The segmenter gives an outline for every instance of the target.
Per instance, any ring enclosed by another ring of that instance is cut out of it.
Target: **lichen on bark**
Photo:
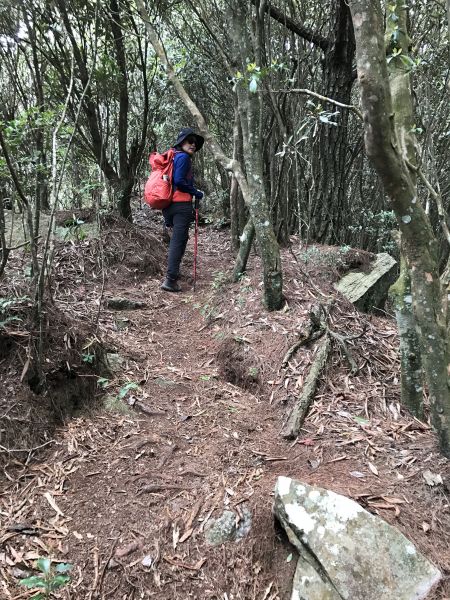
[[[438,434],[440,448],[443,454],[450,457],[450,396],[447,381],[448,349],[446,323],[442,299],[442,290],[439,277],[435,237],[429,219],[417,197],[416,174],[414,167],[415,139],[409,123],[413,113],[409,72],[404,61],[395,57],[390,58],[389,64],[393,63],[389,77],[384,35],[384,17],[379,0],[349,0],[355,30],[357,65],[363,107],[366,151],[378,172],[397,218],[402,238],[402,246],[411,282],[413,306],[423,363],[423,369],[429,393],[432,422]],[[408,51],[409,39],[407,35],[407,5],[399,0],[387,8],[395,12],[396,48],[403,53]]]

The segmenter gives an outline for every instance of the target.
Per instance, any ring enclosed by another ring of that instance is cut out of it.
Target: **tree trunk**
[[[232,247],[235,252],[238,252],[239,248],[239,226],[238,203],[238,196],[239,188],[238,183],[235,177],[233,176],[231,181],[230,196],[230,212],[231,234],[231,239]]]
[[[260,93],[250,90],[249,83],[245,78],[236,86],[237,96],[237,108],[241,125],[245,170],[249,196],[246,200],[263,264],[264,294],[264,300],[267,307],[273,309],[282,305],[282,275],[279,248],[270,218],[269,205],[264,186],[262,137],[261,121],[262,117]],[[250,16],[247,3],[235,2],[232,13],[232,27],[233,49],[236,62],[244,73],[250,56],[255,56],[255,65],[260,66],[260,50],[257,40],[253,48],[249,42]]]
[[[365,130],[365,144],[367,153],[381,178],[397,218],[402,237],[404,252],[410,274],[414,314],[416,319],[425,376],[429,391],[432,422],[438,433],[441,451],[450,457],[450,398],[447,380],[449,366],[447,343],[446,321],[442,306],[442,298],[437,259],[437,245],[429,220],[417,198],[415,179],[411,174],[403,141],[397,134],[386,60],[383,25],[384,19],[379,0],[349,0],[355,31],[358,74],[361,88]],[[406,15],[403,2],[397,0],[396,12],[406,27]],[[410,79],[403,78],[404,86]]]
[[[421,420],[423,416],[423,396],[422,363],[420,351],[420,342],[416,327],[412,304],[411,282],[405,259],[402,255],[401,260],[400,275],[396,282],[390,288],[389,295],[394,306],[395,313],[400,339],[401,388],[401,403],[408,407],[412,414]]]
[[[239,237],[243,229],[240,224],[239,199],[239,186],[236,177],[232,176],[230,192],[230,206],[231,236],[232,246],[236,253],[239,249],[240,242]],[[240,117],[236,101],[234,109],[233,140],[233,159],[242,163],[242,131],[240,123]],[[240,269],[239,265],[235,265],[235,269]]]
[[[318,138],[315,143],[312,164],[314,187],[305,219],[309,238],[323,243],[339,243],[345,240],[347,201],[346,196],[348,172],[347,166],[348,150],[348,110],[340,110],[338,126],[321,124]],[[323,53],[323,96],[351,105],[351,91],[355,79],[354,68],[355,43],[350,12],[346,0],[334,0],[330,4],[331,8],[329,36],[325,38],[320,32],[311,30],[303,24],[294,21],[286,14],[286,10],[280,10],[271,3],[261,3],[268,14],[291,31],[321,49]],[[260,5],[259,1],[252,0],[253,4]]]
[[[237,282],[245,272],[250,252],[253,244],[255,232],[252,220],[249,219],[240,238],[240,245],[233,272],[232,281]]]
[[[417,418],[423,418],[423,392],[421,346],[414,314],[412,300],[411,280],[400,236],[398,242],[401,257],[400,264],[400,275],[397,281],[390,289],[390,295],[393,301],[400,339],[401,383],[401,393],[402,401]],[[412,131],[414,123],[410,76],[401,61],[394,59],[388,63],[388,69],[396,135],[403,155],[411,164],[416,165],[416,153]],[[386,54],[390,55],[397,45],[401,48],[405,58],[408,54],[409,40],[407,34],[406,13],[398,3],[389,6],[386,23]],[[414,186],[418,183],[413,170],[409,175]],[[400,33],[397,40],[397,26]]]
[[[347,110],[341,110],[337,121],[338,125],[334,126],[324,123],[319,126],[319,138],[315,144],[313,159],[313,173],[314,187],[312,204],[309,210],[309,238],[323,243],[334,244],[343,243],[348,213],[346,200],[347,188],[348,122],[349,114]],[[351,93],[354,80],[353,66],[355,50],[355,43],[350,11],[345,0],[336,0],[331,3],[332,11],[330,21],[333,25],[330,33],[328,46],[325,52],[323,66],[323,92],[325,96],[346,104],[351,104]]]

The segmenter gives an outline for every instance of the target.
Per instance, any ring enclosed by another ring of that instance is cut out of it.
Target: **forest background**
[[[401,228],[404,269],[398,313],[411,312],[404,299],[412,297],[414,320],[407,333],[420,332],[411,343],[422,349],[424,377],[430,387],[434,419],[445,454],[449,452],[449,403],[447,380],[447,322],[446,293],[450,236],[447,224],[450,189],[447,165],[450,136],[450,110],[448,101],[449,7],[443,2],[343,2],[205,2],[110,2],[4,2],[0,11],[1,118],[0,131],[0,230],[1,250],[0,277],[7,269],[10,255],[25,246],[30,260],[26,273],[37,325],[42,329],[42,308],[46,301],[46,283],[50,281],[56,211],[94,208],[97,215],[113,211],[132,221],[134,199],[141,198],[149,151],[168,149],[181,126],[196,125],[207,138],[208,149],[196,158],[196,173],[214,220],[228,225],[237,260],[233,275],[238,278],[244,270],[254,238],[263,263],[264,299],[268,309],[280,309],[283,301],[279,246],[287,245],[294,233],[304,242],[353,247],[401,256],[391,230]],[[422,388],[410,374],[423,371],[420,365],[402,364],[405,381],[403,392],[420,417]],[[3,298],[2,325],[13,319],[8,312],[18,299]],[[66,226],[83,235],[77,218],[69,219]],[[44,379],[39,367],[42,348],[37,343],[37,380]],[[17,238],[15,223],[24,228],[24,237]]]

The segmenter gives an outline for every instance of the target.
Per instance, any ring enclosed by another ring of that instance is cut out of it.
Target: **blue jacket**
[[[190,156],[186,153],[182,151],[177,151],[174,157],[173,184],[175,188],[182,192],[189,193],[199,199],[203,198],[203,193],[194,186],[194,179],[192,169],[192,161]]]

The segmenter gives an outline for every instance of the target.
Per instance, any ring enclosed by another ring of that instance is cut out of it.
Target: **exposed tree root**
[[[328,360],[332,346],[330,337],[327,333],[321,341],[314,360],[312,364],[305,382],[303,388],[301,395],[297,403],[293,409],[285,426],[282,432],[283,437],[291,439],[297,437],[301,428],[315,394],[318,380]]]

